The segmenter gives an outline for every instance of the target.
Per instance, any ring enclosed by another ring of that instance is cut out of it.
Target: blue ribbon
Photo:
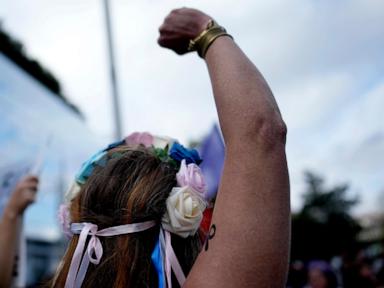
[[[107,148],[104,149],[98,152],[85,162],[83,164],[80,170],[76,175],[76,181],[81,184],[84,184],[89,177],[90,177],[93,172],[95,165],[98,165],[104,167],[107,163],[107,159],[103,159],[103,156],[105,156],[109,150],[113,149],[114,148],[125,144],[125,139],[118,141],[108,145]]]
[[[165,280],[163,263],[163,259],[160,242],[160,239],[158,239],[153,251],[151,257],[152,262],[156,270],[158,277],[158,288],[165,288]]]
[[[89,178],[92,173],[94,168],[94,164],[101,160],[104,155],[106,155],[106,151],[102,150],[93,155],[92,157],[82,164],[82,166],[80,170],[76,175],[76,181],[81,184],[84,184],[88,178]],[[106,164],[106,162],[104,161],[105,163],[103,164]],[[104,163],[100,163],[101,165]]]

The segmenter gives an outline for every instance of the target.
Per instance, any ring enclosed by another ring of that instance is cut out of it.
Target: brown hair
[[[72,222],[89,222],[98,225],[98,230],[114,226],[150,220],[158,221],[159,225],[142,232],[109,237],[100,237],[104,252],[99,265],[90,264],[85,278],[82,287],[157,287],[157,275],[151,263],[151,254],[158,239],[161,219],[166,209],[166,201],[172,188],[176,185],[176,177],[177,169],[167,162],[163,162],[155,155],[153,151],[142,146],[131,148],[125,146],[111,149],[107,155],[108,160],[105,167],[96,167],[93,173],[82,188],[80,192],[71,202],[70,211]],[[172,245],[186,275],[191,268],[200,248],[198,235],[184,239],[172,234]],[[71,260],[78,241],[78,235],[74,235],[71,240],[54,280],[53,287],[64,287]]]

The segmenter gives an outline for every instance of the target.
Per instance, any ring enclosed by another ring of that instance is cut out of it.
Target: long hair
[[[70,215],[72,222],[89,222],[97,225],[99,230],[114,226],[151,220],[157,221],[158,225],[143,232],[100,238],[104,252],[99,265],[90,265],[84,280],[82,287],[156,287],[158,281],[156,272],[151,262],[151,254],[158,239],[161,220],[166,210],[166,201],[172,188],[176,185],[176,177],[177,169],[169,163],[161,161],[150,148],[139,146],[133,149],[125,146],[112,149],[108,152],[105,166],[96,168],[79,193],[72,201],[70,207]],[[185,274],[189,272],[197,256],[201,246],[198,235],[184,239],[172,234],[172,245]],[[71,240],[52,284],[53,287],[64,287],[70,264],[80,235],[74,235]]]

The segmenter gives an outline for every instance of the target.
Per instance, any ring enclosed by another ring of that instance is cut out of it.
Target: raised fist
[[[163,23],[159,29],[160,35],[158,41],[159,45],[163,47],[168,48],[174,51],[178,54],[184,54],[188,52],[188,45],[190,40],[195,38],[205,29],[212,18],[199,10],[187,8],[182,8],[171,11],[169,15],[165,19]]]

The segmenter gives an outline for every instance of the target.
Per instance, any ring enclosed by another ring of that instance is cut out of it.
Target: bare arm
[[[18,183],[12,194],[10,199],[4,210],[3,214],[0,220],[0,288],[7,288],[11,286],[12,271],[14,264],[14,260],[16,248],[17,248],[20,225],[22,215],[27,207],[34,201],[35,193],[37,189],[38,181],[36,177],[28,176]]]
[[[205,283],[203,287],[217,287],[217,282],[222,287],[284,287],[289,247],[289,184],[285,152],[285,138],[286,130],[272,94],[262,76],[230,38],[222,37],[214,42],[207,53],[206,58],[227,150],[223,177],[215,207],[213,221],[217,228],[215,237],[209,242],[209,251],[201,253],[189,278],[190,288]]]
[[[289,251],[290,222],[289,193],[289,184],[285,152],[285,143],[286,129],[275,100],[266,82],[256,68],[230,38],[225,36],[217,39],[209,49],[205,58],[210,75],[217,108],[226,146],[226,158],[223,176],[216,203],[212,222],[216,227],[216,234],[209,242],[209,249],[200,254],[186,282],[186,287],[284,287]],[[205,17],[197,16],[199,23],[207,22]],[[184,21],[179,18],[174,21]]]

